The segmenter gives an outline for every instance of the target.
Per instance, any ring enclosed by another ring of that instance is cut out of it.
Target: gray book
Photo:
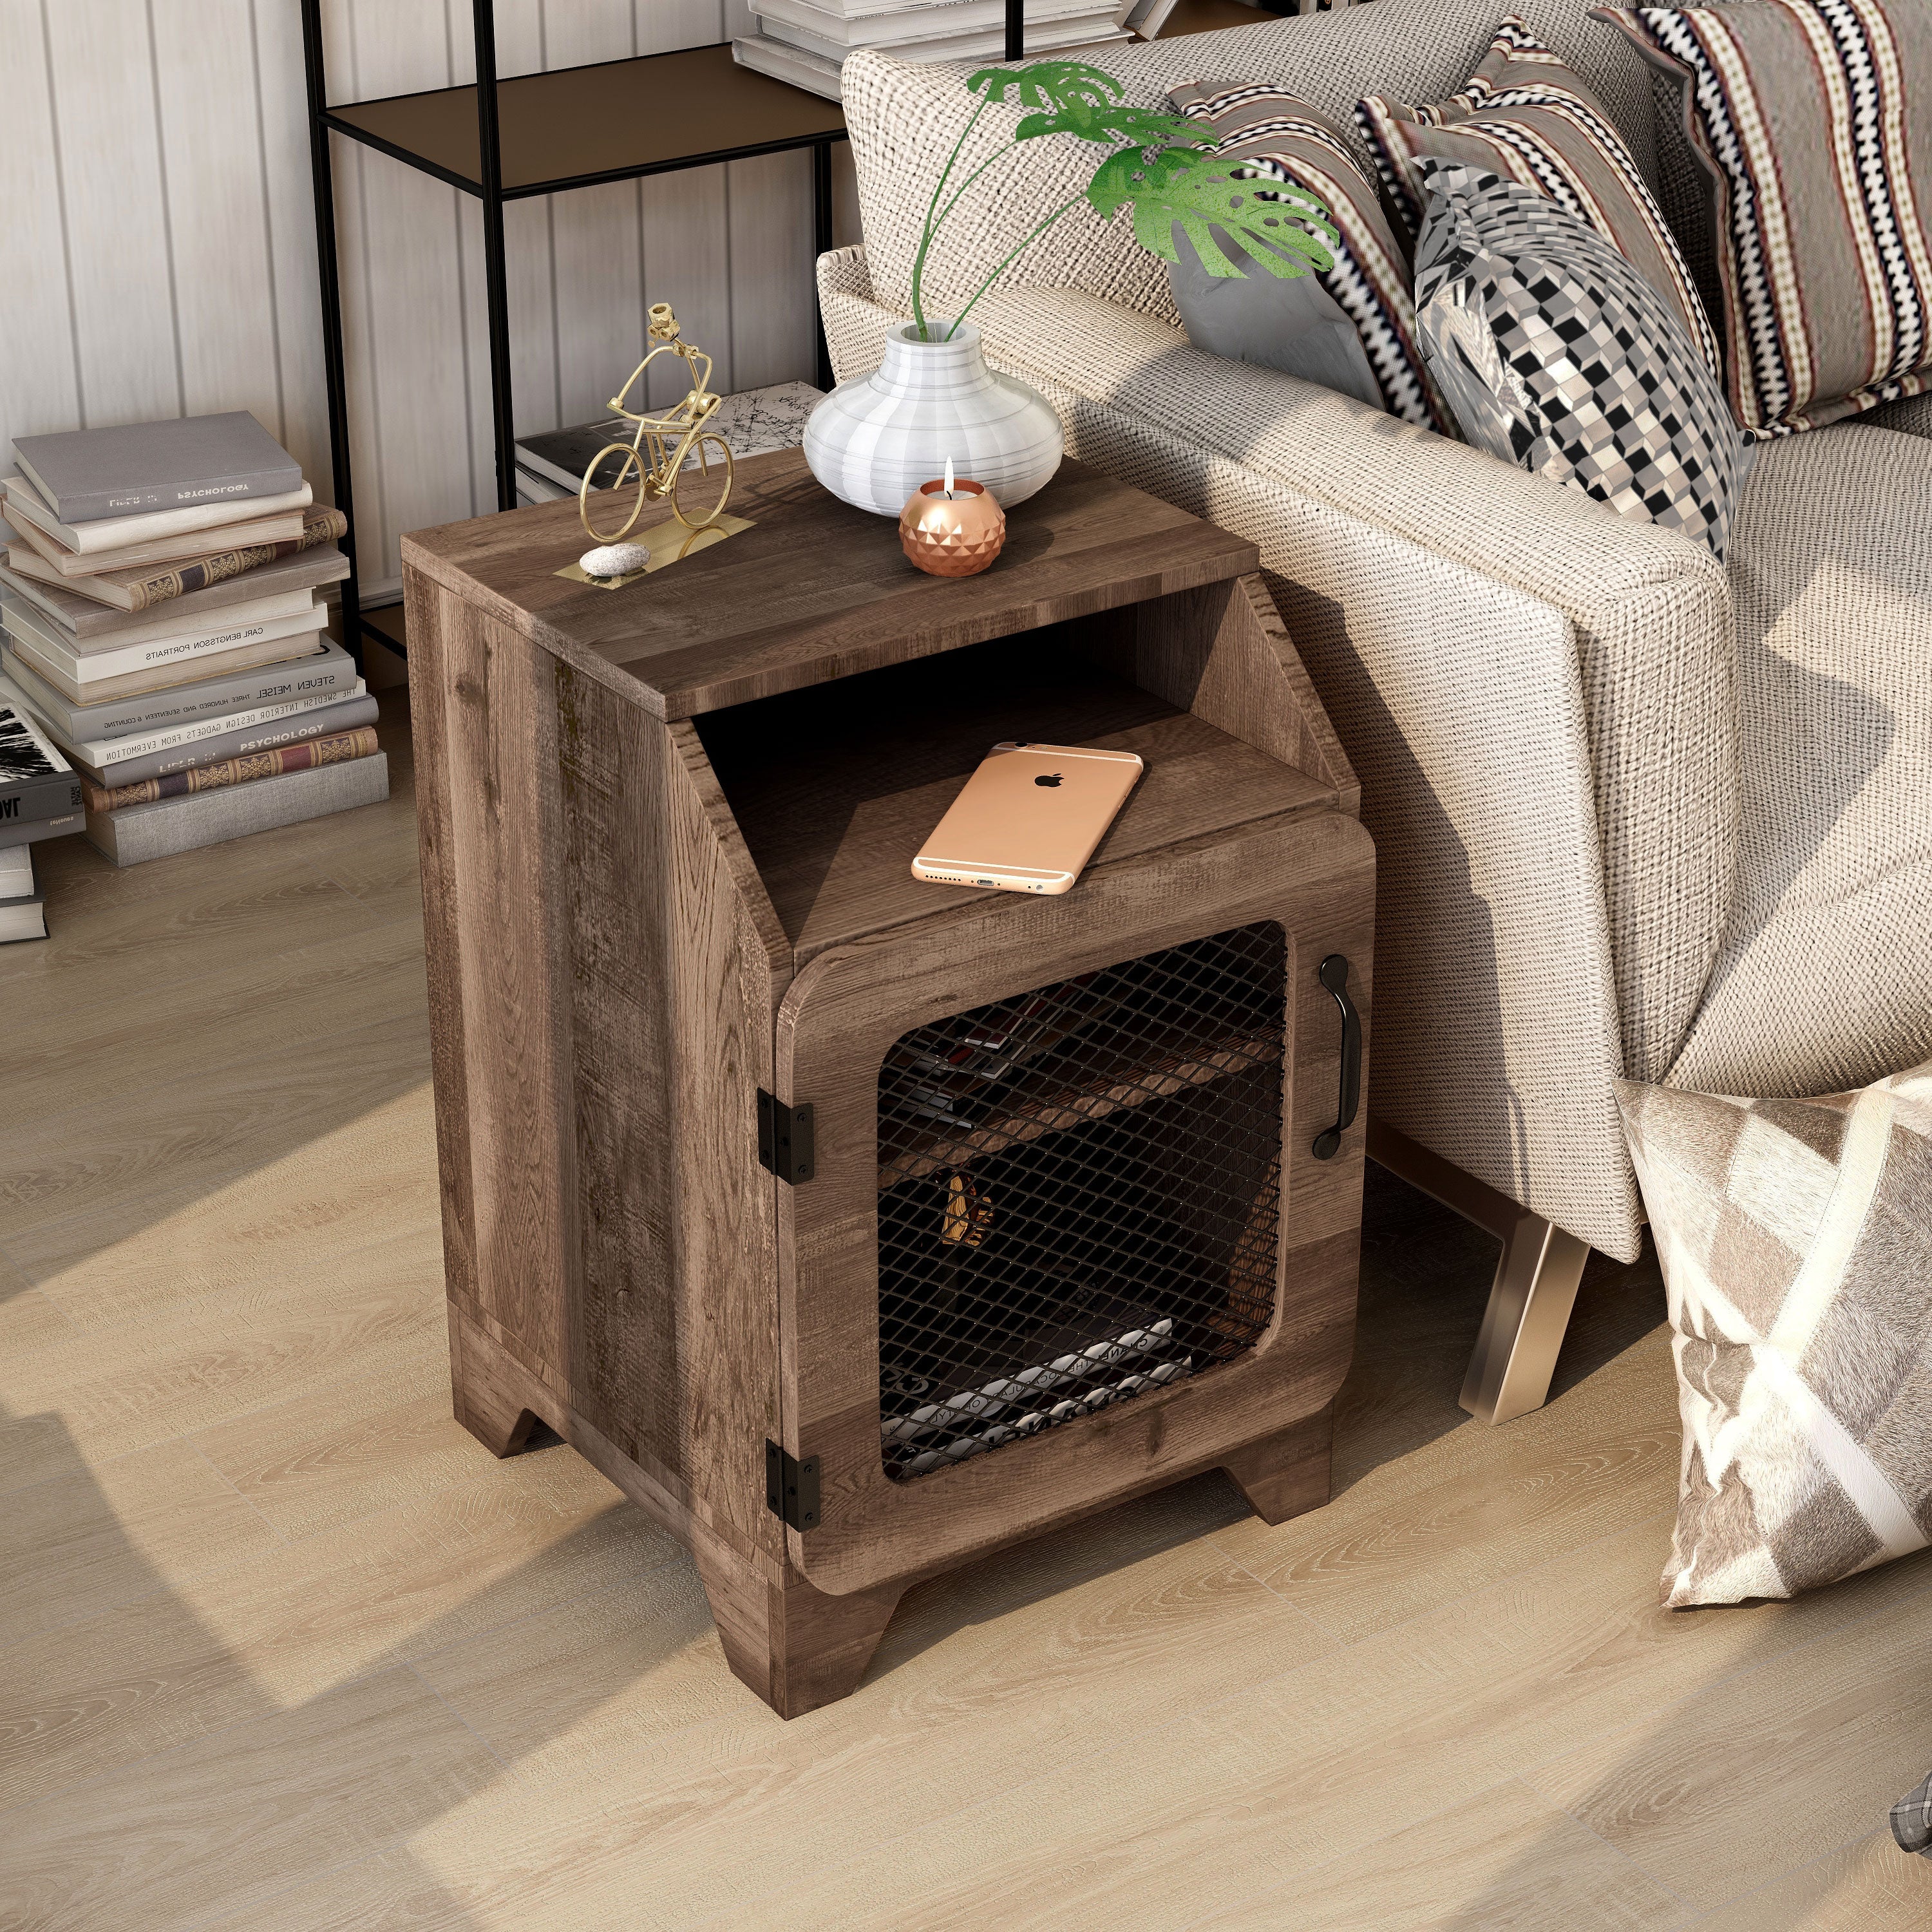
[[[254,725],[94,769],[84,767],[103,788],[112,788],[160,777],[378,722],[379,707],[375,697],[364,694],[267,724]]]
[[[380,752],[369,757],[101,813],[85,814],[88,841],[118,866],[127,866],[386,800],[388,794],[387,756]]]
[[[0,694],[0,826],[68,815],[82,803],[80,779],[70,765],[30,716],[8,697]]]
[[[514,446],[520,487],[533,502],[578,496],[585,472],[596,454],[614,442],[628,443],[636,426],[626,418],[615,416],[519,437]],[[725,395],[708,425],[722,436],[735,457],[740,459],[798,444],[807,419],[824,393],[807,383],[793,381]],[[599,473],[598,484],[608,486],[617,472],[614,458]],[[542,494],[546,484],[556,492],[553,497]]]
[[[0,564],[0,583],[58,622],[76,639],[111,640],[118,632],[134,639],[158,618],[170,620],[202,612],[215,613],[236,604],[304,588],[315,588],[346,578],[350,566],[346,555],[332,544],[273,561],[148,609],[129,612]]]
[[[28,820],[18,822],[0,822],[0,850],[51,838],[84,830],[85,812],[77,811],[54,818]]]
[[[514,459],[520,467],[573,496],[579,491],[584,472],[598,452],[614,441],[628,440],[636,426],[622,417],[614,417],[518,438]],[[602,480],[607,482],[615,474],[614,461]]]
[[[23,664],[10,646],[0,647],[0,667],[38,716],[70,742],[110,738],[332,691],[349,695],[358,676],[352,658],[333,640],[325,640],[322,652],[295,659],[232,670],[209,678],[90,705],[72,703]]]
[[[17,438],[14,446],[21,468],[64,524],[231,500],[283,494],[302,488],[300,466],[246,411]]]

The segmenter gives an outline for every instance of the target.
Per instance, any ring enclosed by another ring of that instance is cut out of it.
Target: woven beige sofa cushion
[[[1890,429],[1901,433],[1932,438],[1932,392],[1881,406],[1862,419],[1862,425]]]
[[[1852,1087],[1932,1054],[1932,442],[1857,422],[1763,445],[1734,522],[1730,570],[1738,629],[1742,813],[1736,902],[1710,986],[1670,1083],[1704,1090],[1790,1096]]]
[[[1667,1286],[1684,1436],[1678,1525],[1660,1594],[1671,1607],[1790,1596],[1925,1546],[1932,1532],[1932,1064],[1855,1091],[1805,1100],[1743,1100],[1622,1082],[1618,1090]]]
[[[1120,78],[1132,104],[1164,109],[1168,90],[1180,82],[1220,77],[1280,83],[1332,118],[1348,124],[1356,100],[1372,91],[1427,100],[1460,88],[1484,55],[1508,6],[1500,0],[1374,0],[1374,3],[1170,40],[1087,50],[1082,58]],[[911,272],[932,182],[975,105],[963,83],[977,64],[903,62],[861,50],[843,68],[844,106],[855,160],[867,257],[875,298],[909,314]],[[966,299],[1048,210],[1082,194],[1104,151],[1068,137],[1031,140],[982,178],[953,214],[926,265],[929,313]],[[1166,263],[1138,246],[1124,213],[1106,224],[1082,202],[1000,276],[999,285],[1075,286],[1174,322]],[[1654,149],[1648,76],[1624,38],[1587,19],[1587,0],[1544,0],[1518,12],[1573,64],[1605,106],[1654,186]],[[988,107],[966,160],[1008,140],[1021,110]],[[1357,140],[1358,163],[1373,178],[1372,161]]]
[[[1063,417],[1072,454],[1256,542],[1276,597],[1364,780],[1364,818],[1378,844],[1379,890],[1372,1095],[1377,1114],[1592,1244],[1628,1260],[1638,1252],[1640,1213],[1610,1083],[1627,1066],[1658,1079],[1671,1064],[1711,967],[1730,894],[1735,808],[1731,634],[1723,570],[1707,551],[1457,445],[1275,371],[1204,356],[1174,328],[1078,292],[1042,290],[996,293],[978,311],[991,360],[1039,386]],[[872,300],[862,250],[821,258],[820,283],[836,368],[848,376],[873,366],[894,312]]]

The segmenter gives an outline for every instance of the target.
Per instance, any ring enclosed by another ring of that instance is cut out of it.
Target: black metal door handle
[[[1345,956],[1336,953],[1323,958],[1317,974],[1320,982],[1335,998],[1341,1015],[1342,1031],[1337,1120],[1315,1138],[1312,1150],[1316,1159],[1332,1159],[1340,1150],[1342,1132],[1353,1124],[1358,1110],[1360,1095],[1361,1034],[1360,1016],[1346,990],[1349,964]]]

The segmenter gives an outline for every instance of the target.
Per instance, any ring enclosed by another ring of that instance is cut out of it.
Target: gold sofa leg
[[[1494,1425],[1511,1420],[1544,1405],[1589,1250],[1588,1245],[1372,1116],[1367,1127],[1367,1152],[1377,1162],[1500,1239],[1504,1244],[1478,1340],[1461,1392],[1460,1405],[1478,1418]]]

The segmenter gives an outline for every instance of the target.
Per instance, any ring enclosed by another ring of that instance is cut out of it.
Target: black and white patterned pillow
[[[1479,169],[1424,155],[1414,165],[1430,199],[1416,258],[1417,334],[1429,368],[1468,441],[1501,458],[1585,493],[1622,514],[1676,529],[1725,558],[1733,506],[1748,466],[1747,447],[1719,384],[1670,304],[1610,242],[1577,216],[1536,192]]]

